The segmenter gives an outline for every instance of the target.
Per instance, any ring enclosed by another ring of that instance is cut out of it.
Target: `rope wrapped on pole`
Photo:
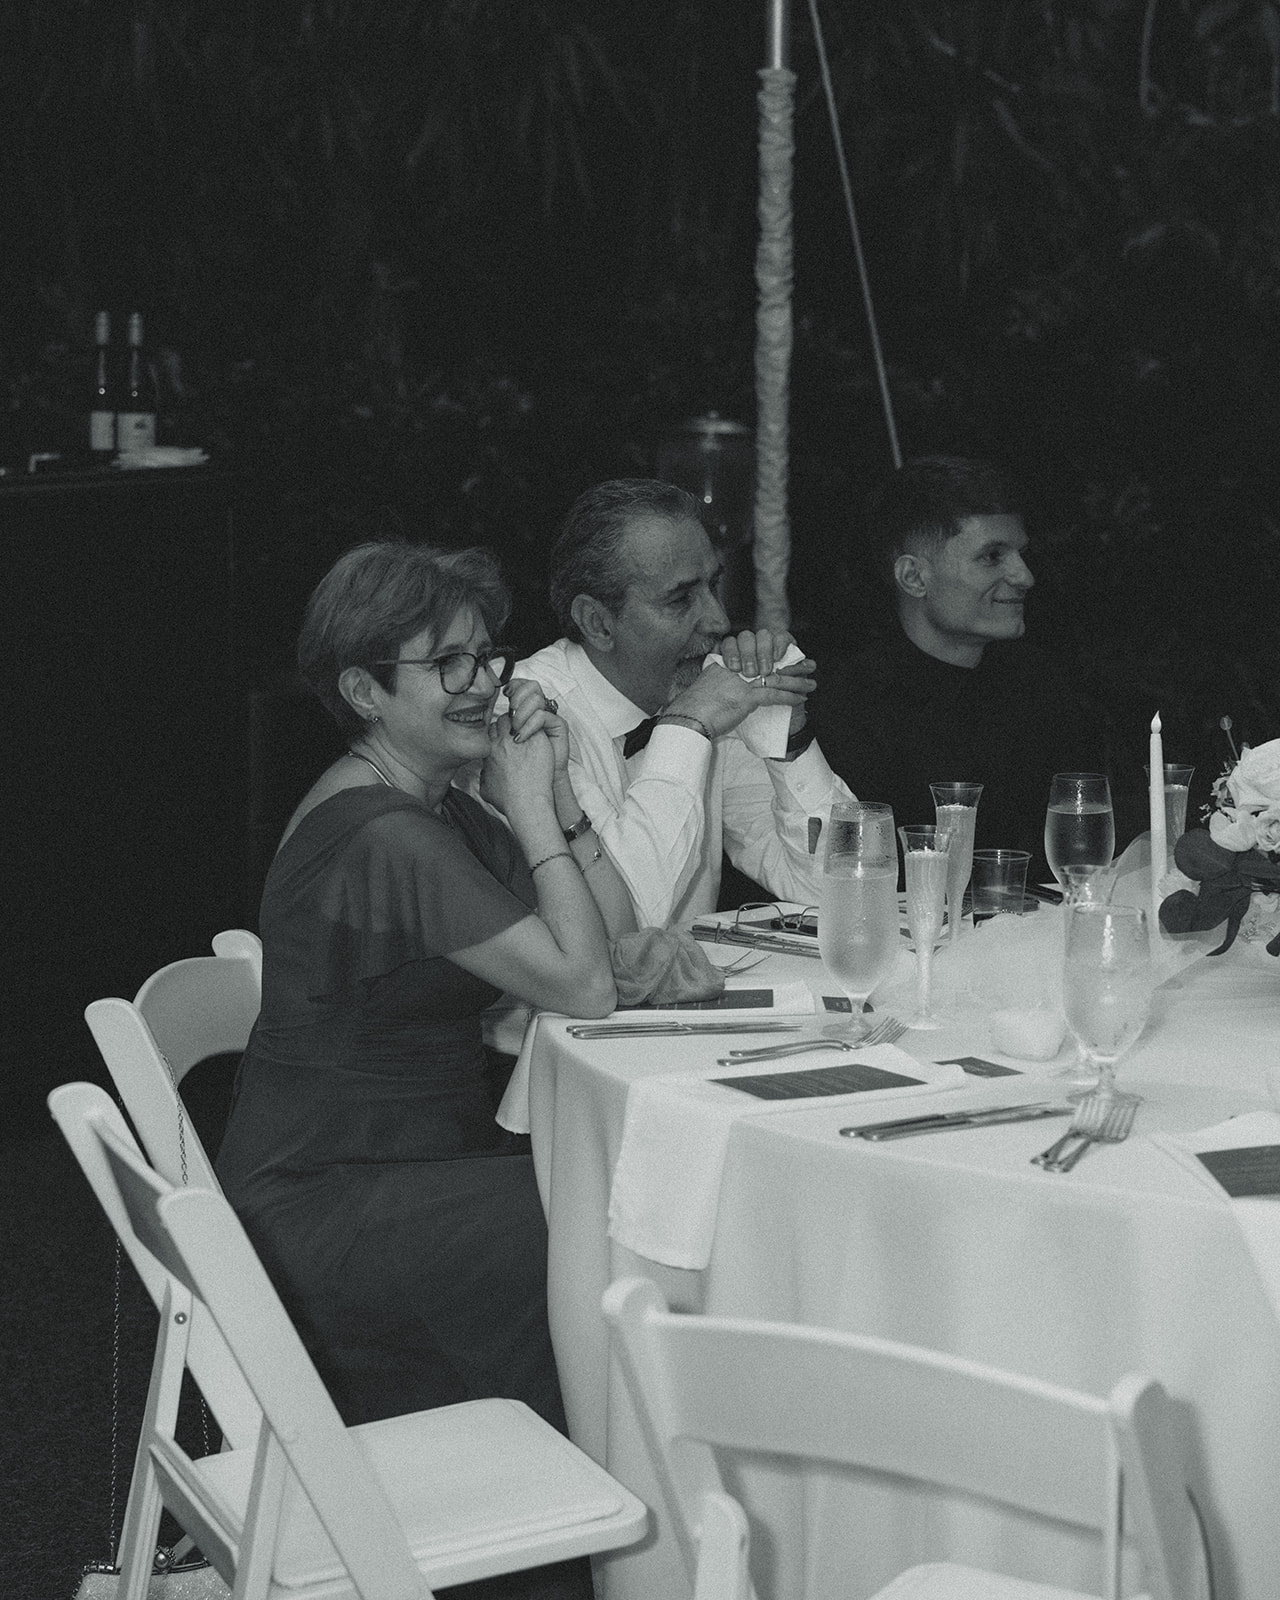
[[[790,533],[787,498],[788,466],[789,375],[793,340],[792,302],[793,264],[792,218],[793,124],[795,73],[785,68],[771,67],[760,70],[759,185],[758,215],[760,228],[756,262],[757,299],[756,388],[757,403],[754,532],[757,626],[784,630],[790,625],[787,583],[790,555]]]

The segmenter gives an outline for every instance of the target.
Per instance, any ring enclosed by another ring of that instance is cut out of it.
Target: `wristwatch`
[[[568,828],[562,831],[567,842],[572,843],[592,828],[591,818],[584,811],[577,821]]]

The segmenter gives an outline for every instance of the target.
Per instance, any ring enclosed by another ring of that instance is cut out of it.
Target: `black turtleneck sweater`
[[[925,654],[899,631],[854,656],[820,661],[815,721],[823,751],[832,767],[862,800],[885,800],[893,806],[895,825],[934,821],[935,811],[929,783],[944,780],[980,781],[984,786],[976,817],[976,847],[1030,850],[1029,882],[1052,881],[1044,856],[1043,835],[1050,779],[1056,771],[1107,771],[1103,725],[1071,687],[1064,668],[1022,641],[990,644],[976,668],[958,667]]]

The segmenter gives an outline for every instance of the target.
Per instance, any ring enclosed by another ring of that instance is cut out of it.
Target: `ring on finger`
[[[545,709],[553,715],[558,714],[558,700],[548,697],[545,701]]]

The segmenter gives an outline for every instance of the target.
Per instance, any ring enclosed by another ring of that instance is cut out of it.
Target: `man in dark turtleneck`
[[[984,784],[975,827],[977,846],[1027,849],[1032,853],[1029,883],[1049,878],[1043,852],[1043,830],[1050,778],[1060,770],[1105,770],[1104,735],[1054,666],[1023,640],[1025,598],[1035,581],[1026,560],[1028,539],[1014,494],[997,470],[986,462],[947,457],[923,457],[908,461],[871,494],[867,508],[867,532],[883,575],[892,585],[899,625],[855,656],[828,662],[821,676],[819,711],[823,747],[834,770],[847,780],[861,799],[890,801],[897,825],[934,820],[930,782],[960,779]]]

